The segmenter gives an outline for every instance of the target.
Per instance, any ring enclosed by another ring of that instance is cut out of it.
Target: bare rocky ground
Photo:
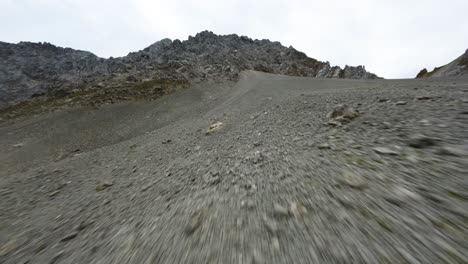
[[[468,263],[468,81],[468,77],[409,80],[357,80],[298,78],[244,71],[239,82],[202,85],[179,91],[150,102],[129,102],[95,108],[78,107],[32,117],[3,120],[0,127],[0,263],[372,263]]]

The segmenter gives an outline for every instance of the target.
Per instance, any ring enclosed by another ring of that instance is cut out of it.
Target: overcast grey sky
[[[184,39],[206,29],[218,34],[234,33],[260,39],[265,38],[280,42],[287,46],[291,45],[311,57],[337,65],[365,65],[366,69],[386,78],[401,78],[414,77],[420,69],[426,67],[431,69],[454,59],[463,53],[468,47],[468,0],[250,0],[228,1],[214,0],[9,0],[0,0],[0,41],[16,43],[20,41],[46,41],[57,45],[90,51],[101,57],[122,56],[132,51],[137,51],[163,38]]]

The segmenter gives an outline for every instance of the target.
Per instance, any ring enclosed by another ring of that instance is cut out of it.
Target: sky
[[[91,51],[101,57],[118,57],[142,49],[163,38],[184,40],[200,31],[209,30],[217,34],[232,34],[245,35],[255,39],[270,39],[304,52],[310,57],[336,65],[365,65],[367,70],[385,78],[412,78],[423,68],[429,69],[446,64],[461,55],[468,47],[468,0],[267,0],[195,0],[0,0],[0,41],[15,43],[20,41],[49,42],[59,46]]]

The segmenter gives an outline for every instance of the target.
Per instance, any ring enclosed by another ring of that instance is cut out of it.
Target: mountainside
[[[467,49],[464,54],[459,57],[450,63],[440,67],[435,67],[433,71],[429,72],[425,68],[419,72],[416,78],[435,77],[445,77],[465,75],[468,74],[468,49]]]
[[[106,59],[100,58],[89,52],[57,47],[48,43],[36,43],[22,42],[18,44],[0,43],[0,106],[25,100],[38,96],[63,96],[75,90],[99,89],[105,87],[137,86],[142,83],[145,87],[153,86],[160,89],[160,81],[193,82],[210,79],[223,79],[236,80],[242,70],[253,70],[286,75],[314,77],[362,79],[374,79],[379,77],[374,74],[367,72],[363,66],[353,67],[347,65],[344,69],[311,58],[291,47],[284,47],[280,43],[267,40],[253,40],[247,37],[234,35],[220,36],[208,31],[203,31],[185,41],[164,39],[140,51],[131,53],[124,57]]]

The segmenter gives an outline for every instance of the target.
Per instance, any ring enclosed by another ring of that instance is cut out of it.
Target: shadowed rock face
[[[439,67],[435,67],[433,71],[429,72],[425,69],[421,70],[416,77],[417,78],[432,77],[445,77],[456,76],[467,75],[468,73],[468,49],[467,49],[464,54],[463,54],[459,57],[453,61],[443,66]]]
[[[347,66],[343,69],[337,66],[330,66],[330,63],[318,61],[291,47],[284,47],[280,43],[267,40],[253,40],[245,36],[229,35],[220,36],[208,31],[203,31],[185,41],[164,39],[140,51],[131,53],[124,57],[106,59],[100,58],[89,52],[57,47],[48,43],[36,43],[22,42],[18,44],[0,43],[0,106],[10,103],[19,102],[38,95],[57,96],[63,95],[77,88],[82,89],[92,87],[111,87],[117,84],[147,82],[155,79],[195,81],[210,79],[223,79],[236,80],[241,70],[253,70],[286,75],[331,78],[374,79],[380,77],[366,71],[363,66],[353,67]]]

